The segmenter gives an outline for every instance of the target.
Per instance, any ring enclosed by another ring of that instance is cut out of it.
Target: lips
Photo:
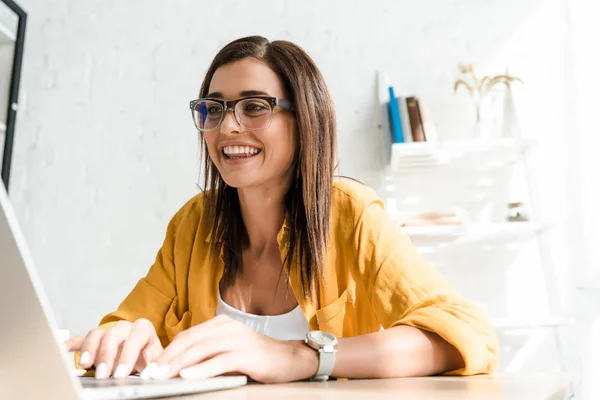
[[[222,150],[223,153],[227,158],[232,159],[248,158],[253,157],[260,153],[262,149],[256,147],[250,146],[225,146]]]

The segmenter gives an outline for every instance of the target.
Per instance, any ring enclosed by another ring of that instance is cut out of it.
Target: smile
[[[223,154],[228,158],[233,159],[250,158],[255,156],[261,152],[261,149],[249,146],[227,146],[222,149]]]

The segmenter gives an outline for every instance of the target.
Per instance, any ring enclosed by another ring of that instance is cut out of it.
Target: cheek
[[[294,157],[296,150],[296,144],[297,140],[294,125],[289,123],[282,123],[272,126],[269,133],[269,138],[270,146],[274,154],[273,155],[281,162],[286,164],[293,162]]]
[[[268,155],[266,161],[277,165],[277,168],[286,168],[293,163],[295,151],[294,144],[292,139],[284,139],[279,135],[274,138],[269,147]]]

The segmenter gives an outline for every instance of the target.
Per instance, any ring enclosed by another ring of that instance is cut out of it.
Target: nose
[[[223,134],[234,134],[240,132],[240,127],[236,120],[233,109],[229,108],[225,110],[223,118],[220,125],[220,132]]]

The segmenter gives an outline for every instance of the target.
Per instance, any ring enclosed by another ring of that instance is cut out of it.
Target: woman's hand
[[[210,320],[182,332],[167,346],[162,354],[144,372],[156,379],[167,379],[178,375],[187,379],[207,378],[230,373],[246,375],[258,382],[285,382],[305,379],[314,375],[318,367],[318,353],[300,341],[279,341],[257,333],[239,322],[224,316],[218,316]]]
[[[146,319],[139,319],[133,323],[126,321],[120,321],[112,329],[105,331],[97,328],[92,330],[85,336],[71,338],[64,343],[69,351],[81,351],[79,365],[86,369],[96,365],[95,375],[97,379],[105,379],[112,375],[116,378],[123,378],[129,376],[133,371],[140,372],[156,358],[163,350],[161,343],[151,322]]]

